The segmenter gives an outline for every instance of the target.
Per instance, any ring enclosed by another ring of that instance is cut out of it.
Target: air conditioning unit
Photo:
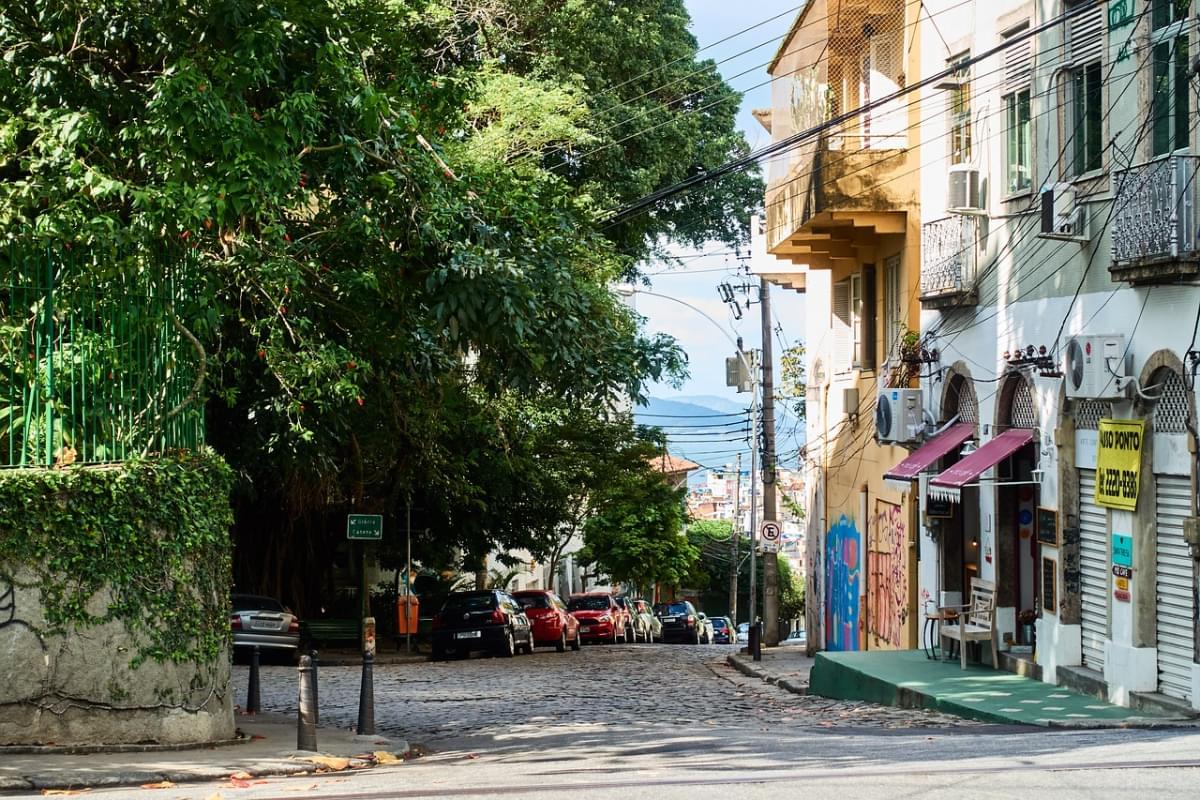
[[[949,167],[948,180],[947,209],[950,213],[979,215],[983,213],[983,204],[980,189],[980,174],[978,169],[969,165],[957,164]]]
[[[1068,338],[1066,342],[1064,370],[1066,383],[1066,394],[1067,398],[1094,399],[1116,399],[1124,397],[1129,380],[1125,338],[1123,334],[1108,335],[1079,335]]]
[[[1077,203],[1074,188],[1069,184],[1057,184],[1051,188],[1043,190],[1041,201],[1041,237],[1081,242],[1088,241],[1086,226],[1085,206]]]
[[[884,390],[879,394],[876,409],[876,437],[880,442],[907,443],[919,441],[924,429],[922,391],[918,389],[906,389],[896,388]]]

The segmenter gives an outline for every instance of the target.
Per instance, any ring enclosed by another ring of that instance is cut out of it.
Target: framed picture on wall
[[[1042,557],[1042,608],[1046,611],[1056,614],[1056,561],[1050,558]]]
[[[1058,511],[1040,506],[1037,510],[1037,539],[1040,544],[1059,547],[1058,534]]]

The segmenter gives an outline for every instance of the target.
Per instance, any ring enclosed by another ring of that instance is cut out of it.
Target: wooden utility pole
[[[735,490],[733,508],[733,521],[731,527],[731,561],[729,595],[729,610],[730,618],[735,628],[738,623],[737,614],[738,574],[740,527],[741,522],[740,511],[740,484],[741,452],[736,455],[736,471]]]
[[[763,521],[777,521],[775,469],[775,442],[772,345],[773,325],[770,303],[769,283],[763,277],[760,281],[760,298],[762,341],[762,402],[763,444],[762,451]],[[764,551],[763,590],[764,645],[777,645],[779,641],[778,556],[774,550]]]

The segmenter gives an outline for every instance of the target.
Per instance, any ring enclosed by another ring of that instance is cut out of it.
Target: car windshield
[[[469,593],[453,594],[448,597],[444,606],[444,610],[464,610],[468,611],[487,610],[494,607],[494,596],[489,592],[487,593]]]
[[[569,610],[575,611],[586,610],[596,610],[601,611],[610,609],[610,602],[608,597],[600,596],[592,597],[575,597],[570,600],[569,605]]]
[[[552,607],[548,596],[540,595],[520,595],[515,597],[524,609],[543,609]]]
[[[712,620],[714,628],[723,628],[727,627],[726,621],[722,618],[714,618]]]
[[[691,613],[686,603],[672,603],[668,604],[661,604],[656,607],[656,614],[665,615],[686,614]]]
[[[235,595],[231,597],[232,603],[232,607],[234,611],[245,611],[256,610],[276,612],[283,612],[284,608],[281,603],[271,598],[263,596],[243,595]]]
[[[626,610],[629,607],[626,598],[615,598],[615,601],[618,606]]]

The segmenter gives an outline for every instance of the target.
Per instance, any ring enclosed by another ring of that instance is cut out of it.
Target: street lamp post
[[[723,326],[703,309],[676,297],[642,289],[631,284],[621,284],[616,287],[617,293],[625,297],[641,294],[671,301],[690,309],[702,316],[722,333],[734,347],[736,353],[750,378],[751,388],[751,436],[750,509],[749,532],[751,543],[750,556],[749,623],[752,627],[756,623],[758,605],[756,580],[757,560],[756,550],[758,517],[757,512],[757,494],[759,451],[758,426],[759,404],[759,379],[757,371],[742,349],[740,342]],[[732,567],[736,574],[737,566],[736,562]]]

